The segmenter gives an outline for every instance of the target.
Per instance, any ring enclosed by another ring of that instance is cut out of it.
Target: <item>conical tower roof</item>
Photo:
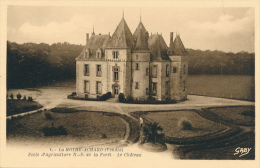
[[[107,47],[110,48],[132,48],[134,41],[133,35],[132,34],[124,18],[123,17],[116,29],[108,43]]]
[[[137,37],[135,45],[135,50],[149,50],[148,45],[147,39],[145,33],[144,33],[141,31],[140,31]]]
[[[142,22],[140,20],[140,22],[137,27],[133,35],[136,40],[137,38],[139,33],[142,32],[146,33],[147,32]]]
[[[166,60],[170,60],[170,59],[167,54],[167,48],[168,48],[162,36],[157,34],[156,35],[152,35],[149,37],[148,44],[149,48],[151,52],[151,60],[154,61]]]
[[[177,35],[173,43],[171,40],[170,45],[168,50],[168,54],[171,55],[183,55],[187,54],[187,52],[183,44],[179,35]]]

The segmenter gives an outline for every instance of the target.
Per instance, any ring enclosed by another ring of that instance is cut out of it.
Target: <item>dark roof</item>
[[[151,35],[148,40],[148,44],[151,54],[151,58],[152,62],[154,59],[154,61],[163,60],[170,60],[170,59],[167,54],[167,50],[168,48],[162,36],[163,35],[154,34],[156,35]]]
[[[84,52],[89,51],[90,51],[90,54],[89,59],[95,59],[96,57],[96,52],[98,49],[102,49],[101,50],[103,54],[102,55],[102,60],[104,57],[104,48],[106,47],[107,43],[110,38],[110,35],[92,35],[88,41],[86,45],[83,50],[77,58],[77,59],[80,58],[84,58]]]
[[[139,25],[137,26],[142,28],[136,30],[135,33],[136,35],[135,40],[136,38],[135,44],[135,48],[133,49],[138,50],[149,50],[148,45],[148,34],[144,27],[142,26],[138,26],[141,24],[142,25],[141,21]]]
[[[171,55],[186,55],[187,53],[187,52],[181,40],[179,35],[177,35],[173,43],[171,40],[170,45],[168,50],[168,54]]]
[[[138,36],[138,35],[140,32],[141,31],[146,33],[147,32],[142,22],[140,20],[140,22],[137,27],[133,35],[136,40]]]
[[[132,34],[124,18],[123,17],[116,29],[108,43],[107,48],[131,48],[133,47],[134,39]]]

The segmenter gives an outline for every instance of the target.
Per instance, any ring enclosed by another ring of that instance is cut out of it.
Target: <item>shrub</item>
[[[190,121],[186,119],[181,119],[178,124],[179,127],[183,130],[191,130],[192,129],[192,125]]]
[[[23,99],[24,100],[26,100],[26,96],[24,94]]]
[[[33,101],[33,98],[30,96],[28,96],[28,101]]]
[[[107,138],[107,135],[104,133],[102,133],[100,137],[103,138]]]
[[[107,93],[102,95],[99,99],[101,101],[105,101],[109,98],[111,97],[111,92],[107,92]]]
[[[52,108],[51,110],[52,112],[65,113],[71,113],[76,112],[79,110],[72,108]]]
[[[11,92],[10,98],[13,100],[14,97],[12,93]]]
[[[125,102],[125,98],[123,93],[120,93],[118,98],[119,102]]]
[[[47,112],[44,113],[46,119],[49,120],[53,119],[52,114],[51,114]]]
[[[129,95],[126,99],[127,102],[133,102],[134,101],[132,97],[130,96]]]
[[[49,136],[64,135],[68,135],[67,129],[62,126],[57,127],[59,128],[54,127],[53,122],[51,127],[45,127],[41,129],[43,130],[41,130],[44,134],[44,136]]]
[[[17,99],[20,100],[22,96],[21,95],[19,92],[17,95]]]

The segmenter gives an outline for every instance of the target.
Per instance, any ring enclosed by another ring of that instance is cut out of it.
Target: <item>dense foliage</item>
[[[83,48],[83,45],[75,45],[67,43],[57,43],[50,45],[42,43],[41,44],[29,43],[19,44],[12,42],[7,41],[7,88],[19,88],[35,86],[48,83],[54,80],[60,80],[72,78],[75,78],[76,67],[75,58],[79,55]]]
[[[233,52],[226,53],[222,51],[214,50],[216,51],[208,51],[210,50],[203,51],[199,50],[187,49],[187,50],[189,54],[189,73],[190,75],[199,74],[207,74],[212,75],[210,74],[227,75],[254,75],[255,67],[255,54],[253,53],[244,52],[232,53]]]
[[[50,45],[43,43],[38,44],[32,43],[17,44],[17,43],[7,41],[7,88],[19,88],[30,87],[45,84],[54,81],[75,78],[76,74],[76,67],[75,58],[79,55],[83,48],[83,45],[78,45],[70,44],[66,42],[62,43],[57,43]],[[206,50],[206,51],[187,49],[189,56],[189,75],[198,74],[211,74],[246,75],[254,75],[255,54],[246,52],[232,53],[231,52],[227,53],[220,51],[212,51]]]

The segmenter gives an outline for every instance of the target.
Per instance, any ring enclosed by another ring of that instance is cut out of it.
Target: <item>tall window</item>
[[[177,68],[175,67],[173,67],[173,73],[176,73],[177,72]]]
[[[135,82],[135,89],[139,89],[139,83],[137,82]]]
[[[152,68],[152,76],[153,78],[157,78],[157,65],[154,65]]]
[[[186,72],[186,69],[184,64],[183,70],[183,74],[187,73]]]
[[[146,68],[146,74],[148,77],[149,73],[149,68]]]
[[[97,76],[101,76],[102,75],[101,66],[102,65],[97,65]]]
[[[165,94],[168,95],[170,91],[169,82],[168,80],[166,83],[165,81]]]
[[[84,91],[85,93],[89,93],[90,89],[90,85],[89,81],[84,81],[84,86],[85,90]]]
[[[139,63],[136,63],[136,70],[139,70]]]
[[[146,95],[149,95],[149,88],[146,88]]]
[[[119,69],[118,67],[114,67],[114,81],[118,81],[119,79],[118,73]]]
[[[138,53],[136,56],[136,60],[138,60]]]
[[[89,64],[85,64],[85,68],[84,73],[85,76],[89,76]]]
[[[99,81],[97,81],[96,84],[96,92],[97,94],[101,94],[102,92],[101,82]]]
[[[184,85],[183,90],[184,92],[186,88],[185,89],[186,85],[186,83],[187,82],[183,81],[183,87]]]
[[[152,83],[152,91],[153,95],[157,95],[157,83]]]
[[[113,56],[114,59],[118,59],[118,51],[114,51],[112,52]]]
[[[169,77],[169,65],[166,65],[166,77]]]

